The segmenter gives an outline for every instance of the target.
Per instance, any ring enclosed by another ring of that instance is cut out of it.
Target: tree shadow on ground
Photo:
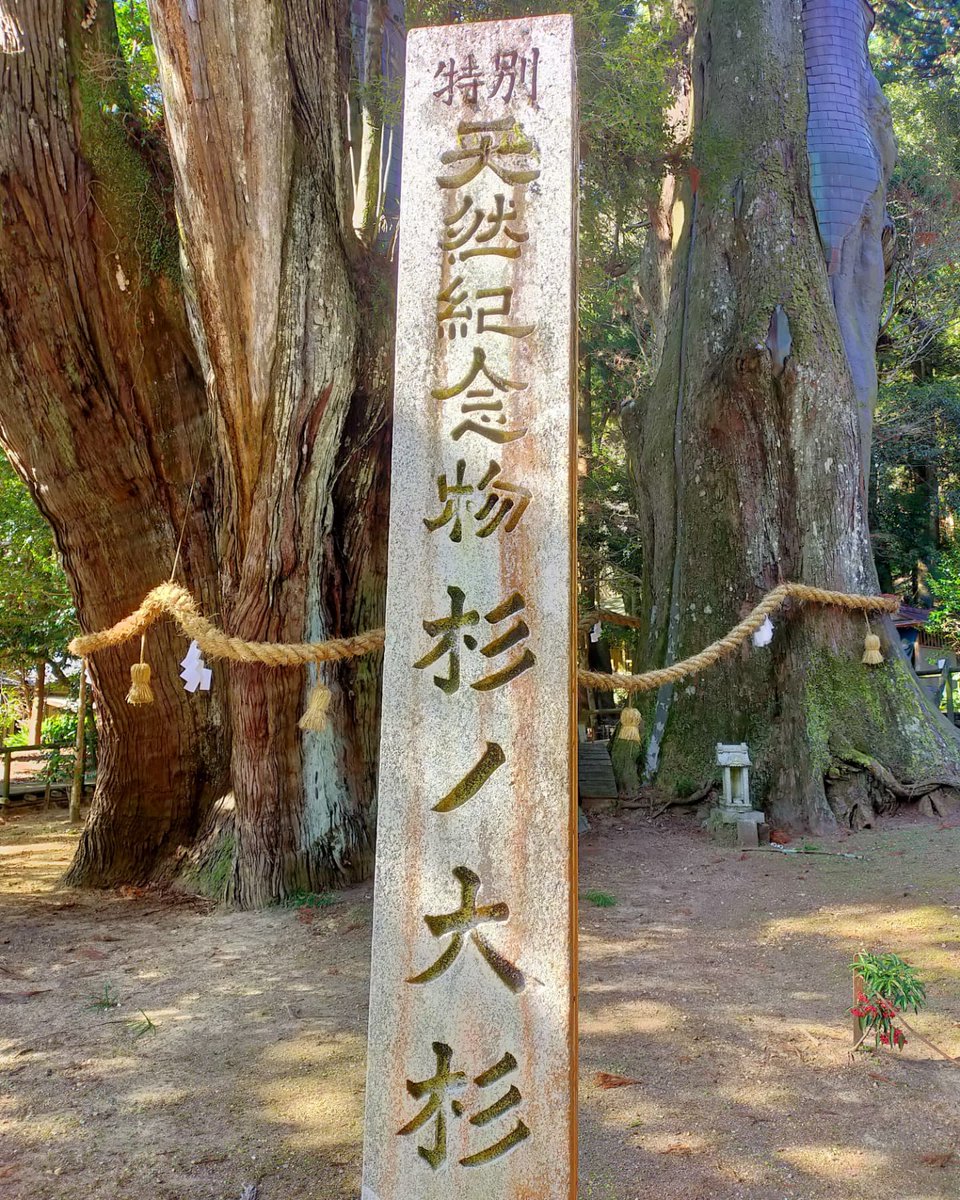
[[[903,1057],[850,1056],[850,959],[861,944],[896,950],[918,966],[929,981],[932,1004],[922,1029],[951,1051],[959,1050],[960,982],[953,952],[960,901],[955,873],[960,832],[911,826],[843,843],[870,855],[864,860],[745,854],[716,848],[692,824],[658,828],[632,816],[597,820],[581,848],[581,893],[603,889],[617,898],[611,909],[581,901],[581,1200],[709,1200],[810,1200],[889,1196],[942,1200],[960,1193],[960,1161],[937,1165],[960,1141],[960,1071],[912,1043]],[[355,1200],[359,1193],[371,889],[356,888],[325,908],[234,914],[152,893],[59,892],[53,885],[71,850],[62,819],[43,814],[0,829],[0,1192],[14,1200],[142,1200],[229,1200],[257,1182],[260,1200]],[[597,1086],[597,1072],[616,1073],[639,1082],[609,1090]]]

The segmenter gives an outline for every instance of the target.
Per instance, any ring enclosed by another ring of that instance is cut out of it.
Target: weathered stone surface
[[[575,1195],[573,915],[575,896],[574,696],[572,415],[576,172],[572,21],[566,16],[412,31],[407,51],[391,526],[363,1189],[363,1200],[566,1200]]]
[[[758,823],[751,820],[739,820],[736,825],[737,839],[738,846],[742,848],[756,848],[759,844]]]

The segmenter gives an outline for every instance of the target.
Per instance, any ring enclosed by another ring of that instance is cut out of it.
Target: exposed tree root
[[[688,806],[698,804],[708,798],[716,789],[717,785],[715,780],[711,777],[695,791],[686,797],[675,796],[671,797],[654,811],[652,811],[648,819],[652,821],[657,819],[673,807]]]
[[[827,798],[838,820],[855,830],[873,826],[877,813],[894,812],[901,802],[916,802],[926,799],[929,815],[947,816],[955,810],[960,802],[960,777],[952,774],[933,776],[913,781],[901,781],[883,764],[871,756],[848,748],[833,751],[834,761],[826,779]]]

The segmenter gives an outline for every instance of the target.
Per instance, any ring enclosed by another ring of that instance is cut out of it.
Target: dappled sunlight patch
[[[646,948],[648,940],[644,935],[632,939],[614,941],[594,936],[581,930],[579,938],[580,959],[581,965],[585,962],[594,964],[608,960],[619,961],[626,955]]]
[[[640,1086],[630,1088],[629,1093],[606,1094],[601,1108],[594,1107],[593,1118],[609,1126],[645,1135],[653,1127],[662,1128],[668,1120],[668,1113],[664,1106],[645,1096]],[[595,1089],[588,1087],[585,1100],[592,1090],[595,1094]]]
[[[862,1181],[865,1174],[875,1175],[885,1171],[891,1164],[890,1154],[882,1150],[847,1145],[843,1146],[825,1142],[811,1145],[779,1147],[776,1152],[777,1156],[805,1174],[845,1185],[855,1178]]]
[[[749,1119],[762,1113],[795,1111],[797,1103],[796,1088],[770,1078],[770,1072],[765,1070],[764,1075],[746,1076],[741,1069],[715,1084],[716,1095],[746,1110]],[[759,1072],[761,1065],[759,1060],[756,1065]]]
[[[776,942],[790,935],[809,937],[835,943],[851,960],[857,950],[866,946],[895,947],[902,956],[917,958],[917,966],[945,977],[960,978],[960,966],[956,954],[957,939],[960,934],[960,920],[955,912],[945,906],[930,904],[914,905],[893,910],[887,905],[848,906],[831,909],[829,934],[824,932],[823,912],[779,918],[765,923],[761,939]]]
[[[676,1032],[681,1029],[687,1019],[680,1009],[670,1005],[654,1004],[644,1000],[638,1000],[606,1005],[599,1009],[582,1012],[580,1016],[580,1032],[583,1037],[610,1034],[620,1036],[631,1033],[663,1034]],[[604,991],[602,985],[594,985],[590,990]]]
[[[15,1142],[22,1146],[42,1148],[76,1131],[82,1122],[75,1114],[63,1115],[42,1113],[22,1103],[4,1122],[4,1142]]]
[[[700,1133],[668,1131],[651,1133],[644,1138],[645,1147],[653,1153],[683,1157],[690,1157],[715,1151],[717,1143],[715,1138],[709,1138]]]
[[[137,1110],[141,1110],[153,1106],[178,1105],[186,1101],[191,1094],[190,1090],[170,1084],[159,1084],[153,1087],[135,1088],[126,1092],[124,1096],[125,1104]]]
[[[261,1068],[272,1076],[252,1089],[260,1104],[263,1120],[286,1127],[285,1143],[293,1149],[317,1149],[335,1147],[359,1137],[362,1124],[365,1038],[355,1035],[341,1034],[318,1043],[315,1035],[286,1040],[264,1049],[260,1058]]]
[[[780,1014],[756,1012],[750,1018],[751,1029],[762,1036],[765,1042],[773,1044],[779,1041],[792,1041],[800,1039],[812,1048],[823,1040],[838,1042],[849,1041],[848,1035],[842,1032],[839,1023],[845,1016],[845,1010],[841,1009],[838,1015],[838,1023],[828,1023],[821,1020],[800,1018],[800,1019],[787,1018]]]

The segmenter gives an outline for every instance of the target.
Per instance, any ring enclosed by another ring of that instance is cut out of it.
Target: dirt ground
[[[819,848],[863,853],[864,860],[721,850],[686,817],[651,826],[639,812],[598,819],[581,843],[581,1200],[859,1200],[948,1200],[960,1196],[960,1070],[912,1039],[901,1056],[850,1055],[850,959],[859,947],[897,951],[923,971],[932,1001],[916,1027],[952,1054],[960,1055],[960,829],[905,819],[841,842],[818,839]],[[152,893],[88,894],[57,888],[75,841],[62,812],[17,812],[0,830],[0,1198],[15,1200],[238,1200],[246,1184],[259,1184],[259,1200],[354,1200],[358,1197],[371,901],[369,886],[343,892],[330,907],[233,913]],[[609,1090],[597,1085],[598,1072],[621,1074],[638,1082]],[[593,889],[611,894],[616,905],[598,908],[585,897]]]

